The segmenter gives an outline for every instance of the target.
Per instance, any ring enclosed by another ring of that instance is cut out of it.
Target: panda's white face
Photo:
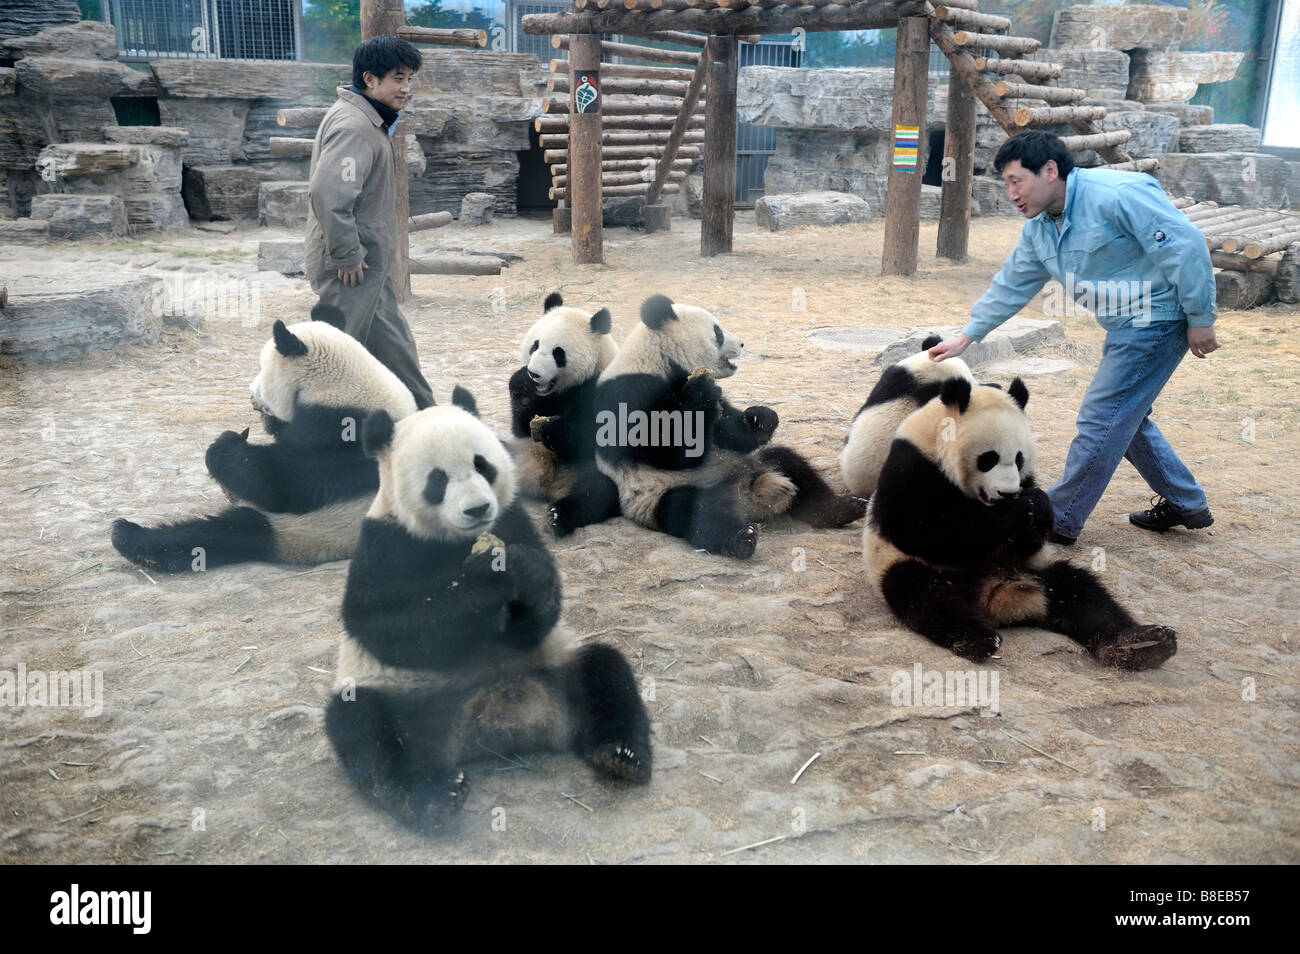
[[[296,408],[304,404],[386,410],[396,419],[416,411],[414,398],[393,372],[376,359],[357,341],[345,332],[326,323],[309,321],[287,326],[277,322],[271,339],[265,343],[260,353],[259,372],[250,385],[251,402],[254,408],[273,421],[286,422],[292,420]]]
[[[446,542],[474,538],[489,529],[514,498],[514,470],[510,456],[495,435],[477,418],[457,407],[438,407],[427,408],[397,422],[390,451],[380,457],[381,492],[394,516],[413,536]]]
[[[743,351],[743,342],[724,328],[714,316],[702,308],[672,303],[663,296],[652,296],[642,307],[642,323],[629,334],[608,374],[648,374],[665,377],[674,365],[688,373],[700,367],[708,368],[716,378],[727,378],[737,371],[736,361]]]
[[[1033,475],[1036,462],[1036,443],[1024,413],[1006,393],[993,388],[975,387],[969,410],[955,418],[951,452],[946,455],[950,461],[950,474],[967,495],[987,505],[1019,494],[1024,482]],[[941,432],[940,439],[941,454],[945,442]]]
[[[561,392],[598,375],[616,354],[616,347],[609,333],[609,313],[603,310],[593,316],[578,309],[562,306],[552,308],[528,330],[521,345],[521,358],[539,395]]]

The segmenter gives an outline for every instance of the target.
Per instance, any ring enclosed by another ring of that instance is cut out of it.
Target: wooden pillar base
[[[558,207],[553,210],[553,234],[558,235],[566,235],[570,234],[572,225],[572,210],[568,207]]]
[[[671,218],[669,205],[661,203],[644,205],[642,210],[646,232],[671,231]]]

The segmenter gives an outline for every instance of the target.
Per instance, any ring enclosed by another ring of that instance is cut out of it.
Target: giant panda
[[[974,662],[984,662],[1002,643],[997,627],[1018,624],[1041,626],[1070,636],[1103,664],[1133,670],[1156,667],[1176,653],[1176,633],[1164,625],[1140,625],[1112,597],[1093,574],[1052,557],[1043,545],[1053,525],[1053,509],[1046,493],[1034,484],[1036,445],[1024,412],[1029,392],[1018,377],[1005,392],[995,385],[978,386],[961,377],[945,381],[937,397],[909,416],[897,430],[871,501],[862,545],[869,579],[901,622],[914,631]]]
[[[367,418],[362,435],[366,453],[378,460],[381,485],[364,522],[348,574],[342,606],[343,625],[334,692],[325,712],[326,733],[360,793],[407,825],[427,829],[440,827],[467,796],[463,764],[491,753],[571,749],[609,779],[648,783],[652,760],[648,718],[629,664],[615,648],[599,644],[576,645],[561,615],[561,582],[549,551],[515,497],[517,476],[506,448],[478,418],[473,398],[458,386],[451,407],[428,408],[397,422],[381,410]]]
[[[250,385],[252,406],[260,412],[271,443],[250,443],[248,430],[223,432],[206,450],[206,467],[234,505],[215,515],[188,519],[151,528],[121,518],[112,525],[112,544],[124,557],[146,568],[172,572],[258,561],[303,565],[348,558],[354,549],[362,520],[379,485],[378,468],[362,451],[359,431],[367,415],[380,410],[397,419],[416,411],[415,399],[398,377],[332,321],[342,320],[338,310],[318,305],[314,320],[287,326],[278,319],[260,354],[260,370]]]
[[[520,358],[524,363],[509,379],[512,431],[516,441],[516,460],[522,492],[538,494],[551,502],[546,520],[558,537],[579,528],[619,514],[617,491],[612,482],[595,468],[596,429],[594,398],[597,379],[619,351],[611,332],[612,314],[604,307],[592,314],[565,305],[560,294],[554,291],[544,300],[543,315],[528,330],[521,343]]]
[[[753,405],[742,412],[727,402],[715,380],[733,375],[743,344],[703,308],[676,304],[664,295],[653,295],[642,304],[641,319],[598,380],[595,402],[598,421],[596,467],[616,485],[622,514],[638,524],[677,536],[706,551],[747,560],[758,542],[754,521],[785,512],[816,527],[838,527],[863,516],[866,502],[856,497],[836,495],[805,459],[791,448],[768,445],[779,419],[771,408]],[[624,426],[633,421],[649,422],[649,429]]]
[[[888,454],[895,431],[905,418],[936,395],[944,381],[954,378],[963,378],[973,383],[974,379],[966,363],[959,358],[951,358],[938,362],[929,359],[928,350],[942,340],[933,334],[925,339],[919,352],[892,365],[884,371],[853,420],[840,459],[841,474],[849,491],[862,498],[868,498],[874,491],[881,467]]]

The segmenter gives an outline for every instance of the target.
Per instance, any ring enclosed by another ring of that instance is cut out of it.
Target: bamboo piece
[[[408,232],[421,231],[443,227],[452,223],[454,217],[450,211],[439,211],[410,217],[408,221]]]
[[[1072,152],[1080,152],[1105,146],[1119,145],[1130,140],[1132,133],[1128,130],[1113,130],[1113,131],[1098,133],[1090,135],[1081,135],[1060,137],[1066,148]]]
[[[601,41],[601,51],[603,56],[612,57],[634,58],[654,62],[672,63],[693,66],[697,59],[697,54],[684,51],[662,49],[621,42]],[[553,35],[551,41],[552,47],[556,49],[569,50],[568,35]]]
[[[1040,41],[1026,37],[1005,36],[960,30],[954,32],[954,42],[959,46],[981,49],[990,49],[1000,53],[1023,55],[1037,52],[1041,45]]]
[[[692,118],[705,83],[709,68],[711,46],[707,44],[701,51],[698,62],[691,78],[678,115],[674,121],[664,152],[661,163],[657,169],[650,189],[647,194],[646,203],[652,205],[657,202],[679,148],[684,141],[687,131],[694,126]]]
[[[1243,252],[1248,259],[1258,259],[1264,255],[1283,250],[1293,243],[1300,242],[1300,228],[1293,231],[1276,236],[1260,242],[1250,242],[1244,247]]]
[[[708,57],[700,57],[707,71],[707,81],[710,92],[706,112],[709,135],[704,145],[704,153],[700,243],[700,254],[705,257],[732,251],[733,245],[736,136],[737,125],[738,45],[735,35],[711,36],[706,52]]]
[[[647,143],[640,145],[602,146],[602,156],[614,159],[640,159],[658,157],[662,155],[666,143]],[[544,161],[551,165],[568,162],[568,148],[544,149]],[[699,144],[682,145],[678,151],[679,157],[695,160],[701,158],[702,150]]]
[[[1035,99],[1050,103],[1071,103],[1087,97],[1087,90],[1065,87],[1052,87],[1017,83],[1003,80],[994,83],[994,90],[999,96],[1017,99]]]
[[[974,68],[981,72],[989,72],[1001,75],[1018,75],[1027,80],[1039,80],[1058,79],[1064,70],[1059,64],[1003,58],[992,58],[979,56],[974,58]]]
[[[604,129],[645,130],[670,130],[673,126],[677,117],[657,115],[655,116],[627,116],[605,117],[603,123]],[[534,131],[550,133],[566,131],[570,125],[570,118],[568,114],[539,117],[534,120]],[[693,114],[689,122],[689,128],[703,130],[704,126],[703,117],[696,118]]]
[[[401,26],[395,32],[397,37],[413,44],[447,46],[473,48],[486,48],[488,39],[486,30],[429,28],[413,26]]]
[[[921,188],[924,169],[920,161],[921,150],[919,140],[916,165],[910,170],[891,164],[888,175],[882,258],[882,275],[914,275],[918,257]],[[915,126],[923,135],[926,128],[926,115],[930,37],[928,17],[905,17],[898,22],[891,126]]]
[[[281,156],[311,156],[314,140],[310,139],[272,136],[268,140],[270,155]]]
[[[277,125],[282,126],[315,126],[319,125],[327,111],[325,107],[300,107],[300,108],[277,109]]]
[[[991,33],[1003,32],[1011,30],[1012,21],[1008,17],[981,13],[945,4],[935,6],[935,16],[950,25],[964,29],[980,30]]]
[[[1059,124],[1080,121],[1093,121],[1105,118],[1107,111],[1105,106],[1056,106],[1054,107],[1018,107],[1014,113],[1014,120],[1018,126]]]

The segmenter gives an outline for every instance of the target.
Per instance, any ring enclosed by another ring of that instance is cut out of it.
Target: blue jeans
[[[1086,393],[1077,418],[1078,431],[1069,448],[1062,478],[1047,491],[1055,511],[1055,532],[1076,538],[1105,490],[1122,457],[1128,459],[1151,488],[1180,510],[1197,510],[1207,505],[1205,492],[1149,417],[1155,400],[1188,349],[1186,321],[1152,321],[1138,328],[1131,324],[1106,333],[1100,365]]]

